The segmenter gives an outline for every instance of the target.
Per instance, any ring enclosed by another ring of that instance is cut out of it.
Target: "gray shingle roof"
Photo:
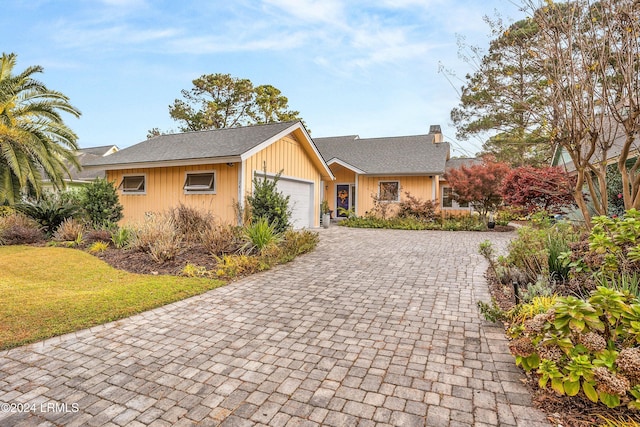
[[[434,143],[434,134],[380,138],[363,138],[353,135],[338,137],[312,138],[326,162],[336,158],[371,175],[394,174],[443,174],[450,147],[447,142]]]
[[[291,121],[285,122],[235,128],[231,128],[163,135],[157,136],[124,149],[105,157],[91,161],[87,166],[103,166],[183,160],[233,157],[239,156],[299,122]]]

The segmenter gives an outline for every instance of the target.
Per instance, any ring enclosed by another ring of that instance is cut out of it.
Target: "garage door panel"
[[[312,210],[313,206],[312,199],[312,184],[305,182],[286,179],[281,178],[277,184],[278,189],[284,194],[289,196],[289,204],[291,211],[291,222],[294,229],[307,228],[312,227],[311,220],[313,214]]]
[[[294,229],[309,228],[313,226],[314,211],[313,188],[313,183],[310,182],[281,177],[277,183],[277,189],[286,196],[289,196],[289,205],[291,212],[291,223]],[[262,175],[256,172],[256,176],[261,177]]]

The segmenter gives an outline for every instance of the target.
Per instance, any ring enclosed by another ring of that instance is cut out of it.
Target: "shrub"
[[[200,241],[201,235],[211,228],[214,221],[213,214],[206,212],[202,212],[194,208],[181,204],[179,206],[171,211],[172,218],[176,228],[186,241],[192,242],[196,242]]]
[[[243,233],[245,244],[242,249],[248,253],[255,252],[260,253],[272,246],[274,246],[281,240],[275,223],[270,223],[266,218],[262,217],[243,228]]]
[[[318,233],[307,230],[296,231],[290,230],[284,233],[281,244],[282,252],[280,256],[280,262],[286,262],[290,261],[299,255],[312,251],[317,245],[319,241],[319,237]]]
[[[555,304],[544,313],[542,307],[531,316],[517,318],[508,331],[514,340],[510,343],[510,350],[516,357],[516,363],[528,371],[535,371],[538,375],[538,384],[542,389],[550,385],[557,393],[572,396],[582,393],[593,402],[600,402],[609,407],[615,407],[626,401],[631,408],[640,408],[640,387],[630,384],[638,384],[640,369],[640,350],[635,347],[640,341],[640,301],[629,294],[600,286],[585,300],[570,296],[558,298]]]
[[[387,219],[391,216],[392,210],[392,204],[385,200],[381,200],[379,194],[372,194],[371,196],[373,200],[373,206],[370,213],[370,217],[379,218],[383,220]]]
[[[65,219],[73,217],[79,213],[79,206],[70,201],[68,196],[63,194],[43,193],[40,199],[29,201],[15,205],[16,210],[28,216],[38,222],[47,236],[51,236],[53,233]]]
[[[477,306],[479,310],[481,315],[488,321],[495,323],[499,321],[507,320],[507,313],[498,305],[496,300],[492,298],[491,303],[486,303],[482,301],[477,301]]]
[[[451,217],[442,221],[427,222],[410,217],[404,218],[395,217],[387,219],[378,216],[371,215],[363,217],[354,217],[341,221],[338,225],[357,228],[381,228],[411,230],[436,230],[459,231],[481,231],[486,230],[486,225],[477,217],[464,216],[462,217]]]
[[[448,231],[483,231],[487,229],[487,227],[484,221],[481,217],[477,216],[465,215],[460,216],[451,216],[443,220],[440,226],[440,229]]]
[[[81,204],[82,208],[86,214],[91,225],[95,228],[105,227],[118,222],[123,217],[122,212],[123,208],[119,201],[117,191],[113,183],[101,178],[99,178],[81,189]]]
[[[240,238],[238,228],[227,224],[215,224],[200,232],[199,239],[207,252],[216,256],[233,253],[239,250],[240,246]]]
[[[155,262],[163,263],[172,259],[176,256],[181,248],[182,237],[175,227],[175,223],[170,215],[153,215],[147,219],[133,230],[129,245],[134,250],[139,250],[148,253]]]
[[[520,227],[517,232],[517,238],[510,242],[506,259],[506,263],[519,269],[523,273],[527,283],[535,283],[540,275],[547,275],[548,271],[548,254],[545,248],[545,239],[547,236],[545,231],[529,227]]]
[[[104,252],[108,249],[109,245],[107,242],[101,241],[96,241],[89,247],[88,252],[92,254],[95,254]]]
[[[131,229],[127,227],[120,227],[110,233],[110,239],[116,248],[121,249],[127,247],[129,244],[133,233]]]
[[[0,205],[0,217],[6,217],[11,215],[15,213],[15,209],[13,207],[4,205]]]
[[[282,192],[278,191],[277,184],[281,176],[281,172],[277,174],[273,179],[269,179],[265,171],[263,179],[254,176],[253,183],[254,190],[253,194],[247,197],[247,204],[250,209],[251,217],[255,220],[261,218],[265,218],[269,224],[274,226],[276,232],[280,233],[290,228],[291,210],[289,206],[289,196],[285,196]]]
[[[640,270],[640,212],[634,209],[630,209],[622,218],[609,218],[604,216],[600,216],[593,218],[593,226],[589,238],[589,250],[602,256],[602,271],[633,271]]]
[[[518,231],[518,237],[509,244],[509,252],[506,258],[507,265],[517,268],[521,273],[523,280],[520,284],[534,284],[542,279],[548,282],[563,282],[568,279],[570,269],[565,259],[567,252],[571,249],[571,244],[579,240],[579,233],[568,223],[558,223],[541,228],[521,227]]]
[[[435,201],[429,200],[424,201],[412,195],[408,192],[405,192],[405,197],[398,205],[398,209],[397,216],[401,218],[413,218],[424,221],[434,221],[437,217]]]
[[[7,245],[30,244],[42,241],[45,237],[39,224],[32,219],[20,213],[16,212],[7,216],[0,217],[0,244]]]
[[[259,257],[242,254],[238,255],[224,255],[221,257],[216,257],[218,264],[216,274],[219,277],[224,277],[233,278],[245,274],[250,274],[270,268],[269,264]]]
[[[538,297],[549,297],[553,295],[555,291],[555,287],[553,282],[545,279],[546,278],[541,278],[537,282],[532,284],[528,284],[525,288],[521,290],[520,297],[519,297],[521,302],[528,303]]]
[[[577,206],[573,195],[576,179],[568,174],[559,167],[548,167],[538,168],[530,166],[522,166],[510,171],[504,178],[500,191],[506,204],[522,207],[530,212],[540,209],[557,212],[567,207]]]
[[[199,266],[189,263],[183,268],[181,274],[187,277],[209,277],[210,274],[205,267]]]
[[[627,273],[603,275],[600,278],[601,285],[610,288],[623,292],[627,292],[636,298],[640,298],[640,275],[635,272],[633,273]]]
[[[84,224],[81,222],[72,218],[67,218],[61,223],[55,231],[53,235],[53,240],[60,242],[75,242],[80,243],[83,239],[83,235],[85,228]]]

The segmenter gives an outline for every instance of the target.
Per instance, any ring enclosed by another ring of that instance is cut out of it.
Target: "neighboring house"
[[[115,153],[118,151],[118,147],[114,145],[109,145],[107,146],[102,146],[79,149],[77,152],[77,157],[81,166],[80,170],[72,166],[70,169],[71,174],[70,181],[74,183],[88,183],[93,181],[98,178],[104,178],[106,175],[104,169],[86,169],[83,167],[87,164],[96,162],[101,158]]]
[[[118,189],[125,222],[140,221],[149,213],[161,212],[181,204],[210,212],[223,222],[238,223],[238,206],[243,207],[246,196],[252,193],[253,177],[263,176],[265,169],[269,178],[282,171],[278,187],[284,194],[289,195],[293,213],[292,220],[295,228],[319,226],[322,182],[331,182],[334,178],[304,126],[298,121],[157,136],[107,156],[88,162],[86,169],[104,169],[108,180],[114,182]]]
[[[436,200],[442,209],[460,210],[459,206],[450,203],[451,192],[444,200],[441,188],[448,188],[443,178],[450,156],[450,144],[444,141],[439,125],[432,125],[429,134],[420,135],[380,138],[360,138],[356,135],[313,139],[336,179],[334,182],[328,181],[324,182],[324,196],[334,213],[334,217],[344,217],[348,215],[346,211],[350,210],[358,216],[363,216],[373,209],[375,196],[382,202],[395,205],[405,198],[406,193],[423,200]]]
[[[112,154],[118,151],[118,147],[115,145],[102,146],[79,149],[76,152],[77,159],[80,164],[80,169],[64,161],[69,170],[69,176],[64,179],[67,187],[79,187],[92,182],[96,179],[105,177],[105,169],[85,169],[84,166],[89,163],[93,163],[97,161],[101,158]],[[44,187],[52,187],[47,177],[43,181]],[[43,176],[47,175],[42,169]]]
[[[606,154],[606,161],[608,165],[617,163],[626,142],[626,136],[621,126],[617,125],[613,136],[614,140]],[[552,166],[558,166],[563,167],[565,171],[572,173],[576,172],[575,166],[570,156],[564,148],[557,144],[552,159]],[[640,137],[637,137],[631,147],[627,160],[635,159],[640,152]],[[591,164],[595,164],[601,161],[603,157],[601,150],[597,150],[593,153]]]
[[[606,154],[606,163],[608,168],[613,167],[618,170],[617,163],[626,142],[626,136],[621,125],[616,125],[612,143]],[[568,174],[577,175],[576,167],[568,152],[560,145],[556,145],[552,160],[552,166],[557,166],[563,168]],[[640,137],[636,137],[629,151],[626,161],[627,167],[630,169],[640,153]],[[581,209],[577,208],[569,209],[566,215],[569,219],[579,222],[585,221]],[[587,207],[592,215],[597,215],[596,210],[589,194],[588,185],[585,181],[584,188],[585,199],[587,202]],[[596,150],[593,155],[590,164],[598,164],[604,156],[601,150]],[[611,200],[609,200],[609,210],[612,207]]]

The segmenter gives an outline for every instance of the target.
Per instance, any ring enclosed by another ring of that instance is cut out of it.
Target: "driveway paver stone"
[[[191,298],[122,320],[0,353],[0,425],[29,426],[86,425],[99,427],[192,425],[209,426],[483,426],[550,426],[541,412],[533,408],[501,329],[481,319],[476,306],[477,300],[490,300],[484,274],[487,264],[477,252],[478,244],[487,238],[503,250],[513,233],[492,233],[347,229],[335,226],[322,231],[318,249],[288,264]]]

